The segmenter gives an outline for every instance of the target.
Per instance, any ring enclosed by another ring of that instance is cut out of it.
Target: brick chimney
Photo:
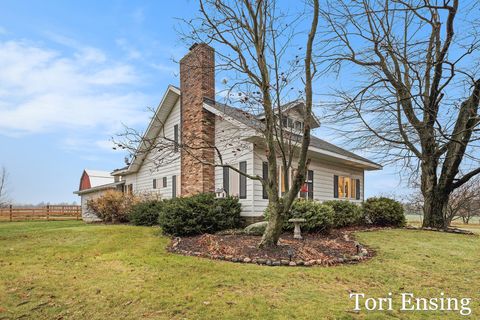
[[[187,196],[205,192],[215,192],[214,167],[200,162],[214,163],[215,151],[207,146],[213,146],[215,142],[215,115],[204,109],[203,104],[204,98],[214,99],[215,94],[214,49],[205,43],[192,45],[189,53],[182,58],[180,62],[181,115],[181,140],[185,147],[181,149],[181,196]]]

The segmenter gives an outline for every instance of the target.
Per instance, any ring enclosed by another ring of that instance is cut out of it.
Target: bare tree
[[[410,171],[412,180],[420,179],[424,203],[424,227],[447,228],[446,213],[451,193],[480,172],[478,152],[479,128],[480,75],[479,70],[480,34],[478,30],[478,21],[468,22],[472,12],[478,13],[478,1],[462,1],[461,7],[458,0],[357,0],[349,1],[333,0],[328,2],[322,13],[330,35],[320,56],[329,62],[327,70],[334,68],[340,72],[347,66],[349,74],[356,74],[355,83],[345,90],[336,90],[340,102],[335,109],[335,120],[344,119],[343,128],[348,128],[350,142],[360,148],[374,152],[385,161],[401,163],[403,172]]]
[[[7,191],[8,173],[5,167],[2,167],[0,171],[0,207],[2,207],[8,204],[9,203]]]
[[[480,210],[480,179],[474,178],[453,191],[450,197],[445,214],[445,218],[449,225],[453,221],[461,218],[464,223],[468,224],[471,218],[478,215]]]
[[[287,14],[281,11],[276,0],[199,0],[200,9],[198,16],[190,20],[182,20],[182,28],[179,32],[184,42],[212,44],[216,49],[216,55],[220,62],[216,64],[217,72],[226,74],[228,79],[224,81],[225,89],[219,93],[225,97],[226,102],[254,114],[262,113],[265,117],[262,123],[253,129],[263,137],[261,144],[265,147],[268,164],[268,178],[242,172],[236,167],[224,161],[224,155],[219,140],[213,146],[183,138],[179,144],[162,134],[145,142],[145,137],[134,130],[127,128],[123,136],[123,142],[117,142],[118,147],[138,152],[137,143],[142,143],[148,146],[144,151],[156,150],[155,164],[159,166],[175,157],[172,151],[180,149],[204,164],[229,168],[251,179],[260,181],[267,192],[269,201],[269,222],[260,244],[261,247],[276,246],[281,233],[284,220],[293,202],[305,181],[309,161],[307,153],[310,142],[310,132],[314,119],[312,111],[312,83],[317,72],[312,56],[319,17],[319,0],[306,1],[302,11],[296,14]],[[297,132],[286,130],[282,124],[284,117],[285,103],[293,99],[303,99],[303,127]],[[197,156],[197,148],[213,148],[218,161],[214,163],[205,163],[204,159]],[[285,192],[280,194],[277,163],[282,163]],[[295,173],[289,182],[289,177],[293,168]],[[240,146],[237,152],[243,152]]]

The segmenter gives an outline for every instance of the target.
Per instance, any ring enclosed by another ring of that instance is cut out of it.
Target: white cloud
[[[132,46],[127,40],[123,38],[118,38],[120,39],[116,39],[116,43],[119,47],[120,49],[124,51],[129,59],[138,59],[142,58],[142,56],[141,52]]]
[[[108,60],[103,51],[90,47],[82,46],[64,37],[61,41],[75,48],[75,52],[70,55],[25,41],[0,41],[0,103],[0,134],[15,135],[67,130],[101,128],[105,130],[118,127],[121,121],[133,125],[145,120],[144,108],[148,103],[148,97],[132,89],[141,80],[132,66]]]

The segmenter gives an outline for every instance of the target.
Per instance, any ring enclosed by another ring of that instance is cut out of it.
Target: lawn
[[[400,312],[396,306],[394,311],[353,313],[353,301],[349,299],[349,291],[362,292],[374,297],[384,297],[389,293],[412,292],[419,296],[436,297],[442,292],[450,296],[472,298],[472,318],[480,318],[480,294],[478,285],[480,281],[480,237],[411,230],[390,230],[357,233],[358,239],[376,250],[378,255],[370,261],[355,265],[305,268],[273,267],[239,264],[173,255],[164,251],[169,239],[159,235],[156,228],[111,225],[85,225],[81,221],[0,223],[0,319],[20,318],[29,319],[293,319],[361,319],[428,318],[437,319],[441,316],[447,319],[461,318],[458,312]]]

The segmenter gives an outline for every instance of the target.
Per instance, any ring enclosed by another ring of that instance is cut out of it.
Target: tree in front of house
[[[201,43],[197,46],[211,45],[216,48],[217,72],[225,74],[223,95],[228,103],[254,114],[262,113],[264,117],[262,124],[254,129],[262,138],[265,147],[269,173],[264,176],[251,175],[223,161],[224,155],[217,141],[212,141],[192,130],[194,134],[189,135],[192,124],[183,128],[181,140],[154,137],[147,141],[145,137],[134,130],[127,128],[118,146],[138,153],[137,144],[149,145],[142,151],[160,150],[154,164],[160,166],[179,154],[190,162],[193,158],[197,165],[228,168],[248,178],[260,181],[266,191],[269,202],[269,222],[259,246],[266,247],[276,246],[282,231],[282,227],[292,204],[306,180],[309,161],[307,153],[310,142],[310,133],[314,118],[312,110],[313,91],[312,84],[317,72],[313,57],[319,14],[319,0],[306,1],[296,14],[284,12],[280,7],[280,2],[273,0],[199,0],[200,9],[198,16],[193,19],[183,21],[181,35],[186,44]],[[287,102],[296,99],[303,99],[303,126],[295,133],[285,128],[289,126],[284,107]],[[180,69],[198,69],[202,64],[191,61],[194,57],[185,57],[180,64]],[[211,99],[215,97],[215,92],[207,91],[204,96]],[[182,91],[182,103],[186,103],[190,96]],[[279,176],[286,177],[282,181],[282,193],[279,189]],[[212,152],[219,161],[211,161]],[[283,172],[278,175],[276,167],[281,167]],[[208,122],[212,119],[202,119]],[[287,126],[282,125],[287,120]]]
[[[200,13],[197,18],[186,22],[189,31],[183,34],[183,39],[187,41],[212,43],[219,48],[218,55],[221,61],[218,67],[230,75],[230,79],[224,83],[228,97],[230,93],[235,92],[241,97],[239,103],[247,108],[258,110],[265,115],[264,126],[258,129],[264,137],[268,167],[268,178],[256,176],[250,178],[260,180],[266,190],[269,202],[269,214],[268,224],[260,244],[262,248],[276,245],[282,232],[282,226],[292,204],[305,181],[308,165],[307,152],[310,142],[310,127],[313,121],[312,104],[313,93],[312,84],[316,71],[313,55],[319,16],[319,0],[307,2],[306,11],[296,15],[284,13],[279,7],[279,2],[274,0],[240,1],[200,0]],[[305,101],[302,136],[296,139],[284,131],[282,106],[293,89]],[[296,157],[296,173],[291,181],[285,181],[285,192],[281,196],[278,188],[277,162],[279,158],[284,171],[281,175],[288,177],[293,164]],[[295,27],[302,28],[302,23],[306,24],[306,33],[300,33]]]
[[[321,10],[329,33],[323,51],[317,54],[329,63],[328,70],[348,68],[348,74],[355,74],[355,80],[347,89],[337,90],[336,95],[340,101],[334,111],[334,119],[341,122],[343,130],[349,134],[350,142],[358,147],[374,152],[386,162],[401,164],[403,173],[411,173],[412,180],[419,181],[424,205],[423,227],[447,228],[449,224],[448,216],[449,200],[456,189],[460,188],[480,172],[480,156],[479,152],[480,130],[480,37],[478,20],[472,13],[478,11],[478,1],[438,0],[427,1],[413,0],[363,0],[357,1],[331,0]]]

